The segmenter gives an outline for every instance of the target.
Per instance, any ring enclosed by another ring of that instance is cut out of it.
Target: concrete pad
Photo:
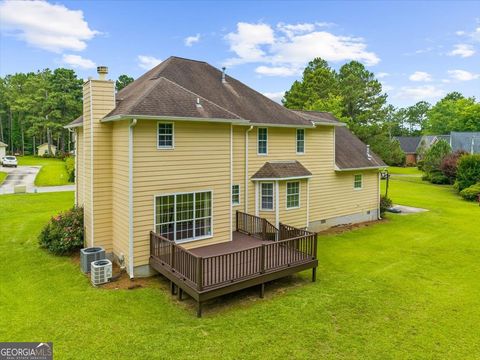
[[[395,209],[399,210],[402,212],[398,214],[401,215],[406,215],[424,212],[430,211],[427,209],[419,208],[401,205],[393,205],[392,208]]]

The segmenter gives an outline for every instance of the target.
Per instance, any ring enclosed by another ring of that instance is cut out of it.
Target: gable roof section
[[[226,75],[226,82],[222,82],[222,72],[205,62],[175,57],[171,57],[149,71],[120,91],[117,95],[117,107],[105,117],[133,115],[189,117],[211,118],[214,113],[220,118],[229,119],[240,119],[247,120],[254,124],[291,125],[298,126],[312,126],[309,120],[275,102],[230,76]],[[199,112],[196,109],[196,98],[200,98],[201,107],[206,106],[205,113]],[[177,101],[179,96],[182,101]]]
[[[346,126],[346,124],[342,122],[341,122],[334,116],[330,113],[326,112],[315,111],[299,110],[292,110],[296,113],[308,120],[315,123],[331,124],[337,126]]]
[[[397,136],[399,137],[394,137],[394,139],[398,140],[400,144],[400,146],[404,153],[409,154],[415,154],[422,138],[421,136]]]
[[[307,169],[298,161],[270,161],[272,162],[267,162],[252,176],[251,180],[263,180],[267,179],[276,180],[282,179],[284,180],[289,179],[304,178],[308,178],[313,174]]]
[[[9,146],[1,141],[0,142],[0,147],[6,147]]]
[[[83,126],[83,115],[80,116],[65,126],[65,128],[73,128],[81,126]]]
[[[471,153],[473,149],[473,153],[480,153],[480,132],[451,132],[451,143],[452,151],[464,150]]]
[[[335,130],[335,161],[337,170],[342,171],[359,169],[378,168],[386,167],[387,166],[380,157],[370,150],[370,160],[367,155],[367,145],[365,144],[345,127],[337,127]]]

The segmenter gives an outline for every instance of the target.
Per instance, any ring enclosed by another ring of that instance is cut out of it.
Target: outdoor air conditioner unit
[[[91,281],[94,286],[102,284],[107,283],[112,276],[112,262],[106,258],[102,260],[98,260],[91,263]]]
[[[105,259],[105,250],[101,247],[91,247],[87,248],[84,248],[80,250],[80,260],[81,268],[82,272],[86,273],[90,272],[91,263],[94,261],[99,260]]]

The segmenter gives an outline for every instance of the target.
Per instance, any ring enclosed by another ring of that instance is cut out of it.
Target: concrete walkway
[[[4,182],[0,187],[0,195],[5,194],[13,194],[15,185],[25,185],[27,193],[43,193],[48,192],[71,191],[75,191],[75,185],[54,186],[40,187],[35,186],[34,182],[37,175],[40,170],[41,166],[19,166],[16,168],[0,166],[0,171],[5,172],[8,174]]]
[[[400,205],[393,205],[392,208],[398,210],[399,210],[402,212],[398,214],[401,215],[406,215],[424,212],[429,211],[428,209],[412,207],[408,206]]]

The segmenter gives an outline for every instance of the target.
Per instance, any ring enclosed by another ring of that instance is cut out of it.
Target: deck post
[[[267,240],[266,237],[266,231],[267,223],[264,218],[263,220],[262,218],[262,240]]]
[[[313,268],[312,269],[312,282],[316,282],[316,274],[317,268],[315,267]]]
[[[175,263],[174,265],[175,257],[175,244],[172,243],[171,246],[170,261],[170,265],[173,270]]]
[[[197,303],[197,317],[200,318],[201,318],[202,314],[202,304],[199,300]]]
[[[239,229],[239,212],[240,211],[236,210],[236,229],[237,233]]]
[[[197,260],[197,275],[196,273],[197,281],[197,287],[199,291],[202,291],[203,287],[203,259],[202,257],[198,257]]]
[[[261,255],[260,271],[261,273],[265,273],[265,244],[263,244],[262,243],[261,248],[260,257]]]
[[[178,295],[178,300],[180,301],[182,300],[183,290],[179,287],[178,286],[177,297]]]
[[[262,283],[260,289],[260,298],[264,298],[265,288],[265,283]]]

